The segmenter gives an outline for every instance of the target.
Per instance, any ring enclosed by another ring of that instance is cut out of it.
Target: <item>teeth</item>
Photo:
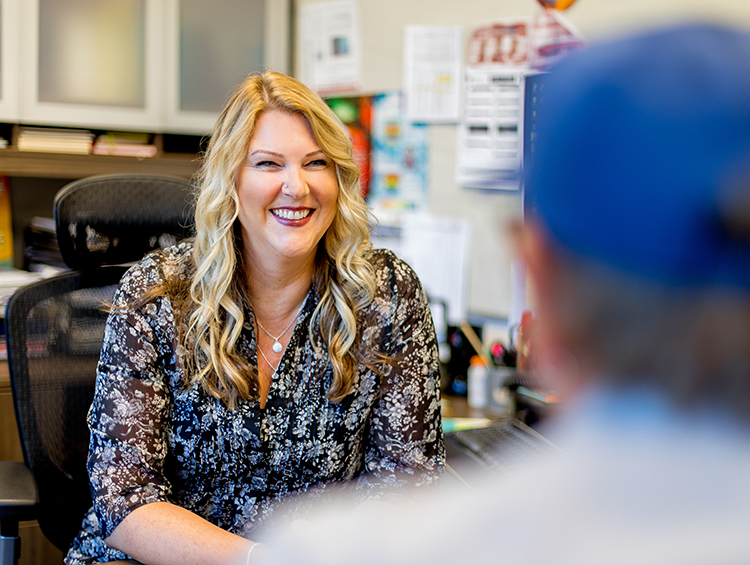
[[[304,218],[308,216],[313,211],[309,209],[302,210],[274,209],[273,208],[272,213],[276,216],[283,219],[294,220],[299,220]]]

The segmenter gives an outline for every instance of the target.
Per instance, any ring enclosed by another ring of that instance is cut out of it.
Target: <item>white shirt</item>
[[[750,564],[750,427],[707,408],[684,413],[672,407],[659,394],[645,390],[622,392],[591,390],[569,407],[545,432],[564,452],[499,480],[491,481],[477,494],[450,495],[421,501],[410,507],[342,515],[337,513],[280,533],[271,543],[267,564],[446,564],[501,563],[522,564]]]

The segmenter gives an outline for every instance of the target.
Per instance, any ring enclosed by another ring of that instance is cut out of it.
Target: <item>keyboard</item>
[[[496,474],[501,474],[519,465],[560,450],[551,442],[534,430],[517,420],[496,422],[487,427],[449,432],[445,434],[446,444],[450,463],[452,453],[456,458],[456,449],[475,461],[484,468]]]

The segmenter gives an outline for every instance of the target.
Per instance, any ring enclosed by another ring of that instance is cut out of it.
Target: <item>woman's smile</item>
[[[313,214],[314,210],[309,208],[277,208],[271,209],[271,213],[286,225],[304,225],[309,218]]]

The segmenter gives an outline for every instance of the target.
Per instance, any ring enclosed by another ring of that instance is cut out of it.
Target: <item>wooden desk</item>
[[[443,395],[441,402],[441,413],[443,418],[482,418],[499,419],[500,415],[484,408],[474,408],[469,405],[466,397],[462,396]]]
[[[0,460],[23,462],[23,454],[18,434],[10,384],[7,360],[0,360]],[[21,522],[19,528],[22,549],[19,565],[39,565],[62,564],[63,553],[54,546],[44,537],[36,520],[29,522]]]

